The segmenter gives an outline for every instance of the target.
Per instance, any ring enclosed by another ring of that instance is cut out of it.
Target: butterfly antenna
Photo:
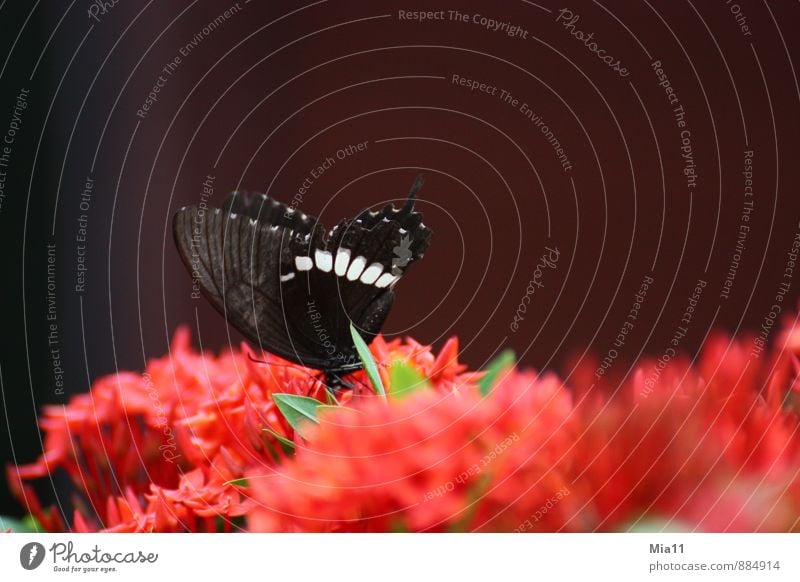
[[[270,363],[266,360],[262,360],[255,357],[254,357],[252,353],[248,351],[247,354],[248,358],[253,362],[263,364],[268,364]]]
[[[398,217],[404,217],[409,215],[412,211],[417,194],[424,184],[425,180],[423,174],[419,174],[414,181],[407,197],[407,200]]]

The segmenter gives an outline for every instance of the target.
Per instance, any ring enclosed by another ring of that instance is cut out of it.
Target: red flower
[[[644,362],[621,387],[618,396],[596,400],[587,397],[586,404],[578,409],[586,429],[577,450],[576,465],[584,468],[577,478],[591,484],[591,493],[582,512],[589,508],[600,518],[591,529],[625,529],[653,516],[665,522],[675,521],[680,527],[706,531],[784,531],[800,529],[800,437],[797,413],[783,404],[796,385],[797,371],[789,373],[786,365],[775,366],[787,356],[779,341],[771,358],[754,356],[751,337],[737,340],[718,335],[707,340],[696,368],[680,358],[662,370],[658,383],[650,384],[659,362]],[[575,515],[559,529],[581,529],[581,515]],[[614,391],[602,383],[594,388],[607,394]]]
[[[46,406],[40,424],[45,434],[44,453],[34,464],[7,468],[8,478],[16,495],[48,531],[107,529],[113,531],[212,531],[234,528],[252,505],[238,480],[251,471],[266,472],[287,457],[271,432],[293,441],[299,438],[277,408],[271,396],[276,392],[309,396],[325,402],[325,388],[317,373],[271,356],[261,363],[247,347],[217,356],[199,354],[191,349],[188,330],[182,328],[176,333],[169,355],[149,362],[144,374],[123,372],[97,379],[89,393],[73,397],[66,406]],[[456,360],[457,341],[450,340],[438,358],[418,342],[385,341],[379,337],[372,343],[377,361],[388,364],[397,359],[408,360],[430,377],[430,383],[443,391],[472,378]],[[29,482],[64,470],[75,487],[73,516],[65,516],[53,507],[42,508]],[[368,381],[363,371],[352,375],[358,392],[367,392]],[[346,404],[353,394],[346,390],[337,396]]]
[[[569,462],[559,462],[560,452],[566,449],[574,437],[575,424],[571,419],[571,397],[556,378],[514,373],[485,400],[474,388],[444,395],[436,392],[421,393],[390,407],[373,398],[356,411],[332,410],[309,438],[309,448],[298,452],[297,458],[270,475],[251,474],[249,480],[260,505],[249,515],[250,528],[271,531],[363,531],[476,529],[509,530],[520,524],[519,515],[528,515],[564,484]]]
[[[45,453],[32,465],[8,468],[8,476],[19,498],[46,529],[88,531],[229,531],[241,526],[265,531],[611,531],[666,526],[713,531],[792,531],[800,529],[800,362],[800,329],[788,323],[768,353],[755,338],[714,336],[707,341],[695,365],[681,356],[642,361],[628,371],[620,362],[597,381],[595,362],[579,361],[568,386],[552,374],[506,370],[487,397],[475,385],[480,376],[457,362],[458,342],[451,338],[437,356],[416,341],[374,339],[371,349],[391,395],[389,365],[402,359],[434,388],[387,400],[371,396],[368,376],[361,370],[347,380],[355,387],[336,396],[345,407],[321,409],[319,425],[310,425],[301,439],[273,401],[274,393],[305,395],[326,403],[325,388],[317,373],[268,356],[260,363],[247,347],[214,357],[193,352],[186,330],[177,332],[169,356],[149,362],[145,374],[120,373],[97,380],[88,394],[75,396],[68,405],[47,407],[40,422],[45,435]],[[42,506],[29,483],[65,471],[74,487],[72,516]],[[286,441],[296,444],[293,456]]]
[[[800,529],[800,440],[796,410],[786,406],[787,396],[796,393],[797,368],[788,371],[780,342],[771,359],[751,360],[748,340],[735,341],[720,336],[710,339],[696,368],[680,357],[664,365],[654,361],[643,362],[621,386],[577,386],[577,398],[555,378],[512,372],[485,399],[471,389],[452,394],[427,393],[388,407],[372,400],[357,412],[332,411],[310,436],[308,448],[270,474],[250,474],[253,491],[258,503],[247,518],[251,529],[271,531],[569,531],[622,530],[654,522],[707,531],[786,531]],[[768,386],[773,397],[764,398]]]

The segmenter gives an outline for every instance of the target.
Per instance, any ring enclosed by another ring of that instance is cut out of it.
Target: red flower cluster
[[[415,531],[488,529],[505,531],[514,529],[552,494],[568,485],[570,459],[560,457],[579,436],[571,396],[556,377],[513,372],[484,400],[476,389],[463,389],[456,393],[421,392],[389,407],[374,398],[356,412],[344,409],[329,411],[309,439],[309,448],[299,451],[296,458],[271,474],[251,475],[249,481],[259,504],[249,516],[250,529],[270,531]],[[577,500],[573,495],[554,511],[562,512]]]
[[[364,372],[353,374],[354,389],[337,395],[342,408],[326,407],[300,437],[272,400],[275,393],[306,395],[325,403],[325,388],[314,372],[273,359],[259,364],[246,348],[213,358],[192,352],[186,331],[177,333],[169,356],[150,362],[145,374],[119,374],[98,380],[88,394],[75,397],[66,407],[48,407],[41,422],[45,435],[45,454],[33,465],[9,468],[9,478],[30,510],[48,530],[179,531],[227,531],[239,525],[258,531],[583,531],[675,528],[714,531],[791,531],[800,529],[800,328],[786,326],[769,355],[753,349],[753,339],[717,336],[707,341],[696,364],[680,358],[641,362],[627,370],[619,361],[612,373],[596,381],[594,361],[578,361],[565,383],[555,375],[506,369],[485,397],[475,383],[479,377],[457,362],[458,343],[451,339],[437,356],[413,340],[387,342],[378,337],[370,347],[377,362],[404,361],[428,381],[426,387],[405,397],[392,398],[391,373],[380,371],[391,396],[388,401],[372,396]],[[29,482],[65,470],[75,487],[73,516],[67,521],[59,510],[40,508]]]
[[[272,471],[286,456],[275,435],[300,443],[299,437],[278,410],[271,396],[275,393],[299,394],[325,401],[325,387],[318,373],[269,356],[269,362],[259,362],[246,346],[216,357],[192,351],[187,329],[177,331],[168,356],[150,361],[144,374],[120,373],[96,380],[89,393],[76,396],[65,406],[47,406],[39,423],[45,434],[44,454],[32,465],[7,468],[8,479],[15,493],[46,530],[106,531],[227,531],[236,528],[254,504],[243,491],[240,480],[248,473]],[[458,341],[450,340],[437,358],[428,348],[412,341],[385,341],[378,337],[371,346],[379,363],[402,359],[413,363],[439,390],[450,390],[471,380],[457,360]],[[62,471],[67,473],[76,491],[69,501],[74,507],[71,517],[63,504],[43,509],[30,483],[33,479],[50,478]],[[360,371],[351,377],[357,388],[338,396],[343,404],[366,391],[366,375]]]
[[[552,375],[509,371],[485,398],[470,388],[452,394],[424,393],[389,407],[370,401],[355,414],[345,410],[332,410],[309,437],[309,447],[272,473],[250,475],[251,490],[260,504],[247,516],[250,529],[265,531],[606,531],[671,528],[708,531],[800,531],[800,365],[800,328],[783,332],[770,357],[753,352],[751,339],[738,340],[717,336],[707,342],[696,367],[684,359],[641,362],[616,382],[595,382],[595,364],[587,360],[578,363],[570,388]]]

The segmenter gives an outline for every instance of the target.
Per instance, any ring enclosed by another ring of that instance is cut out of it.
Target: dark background
[[[168,226],[175,208],[199,201],[205,176],[214,175],[215,202],[234,188],[261,190],[288,203],[314,167],[349,144],[368,141],[367,150],[338,161],[315,182],[299,206],[330,224],[363,208],[404,195],[418,171],[428,176],[420,205],[434,234],[430,250],[398,287],[398,299],[384,332],[407,333],[438,348],[449,335],[460,336],[464,361],[478,369],[502,347],[512,347],[526,365],[558,369],[568,378],[570,355],[588,350],[602,358],[610,349],[645,275],[655,280],[614,367],[645,353],[660,355],[677,327],[698,279],[708,281],[681,349],[692,356],[711,328],[757,330],[773,304],[800,218],[798,154],[800,94],[795,67],[800,6],[795,2],[572,2],[567,7],[580,17],[574,29],[594,34],[598,46],[620,60],[630,76],[620,77],[555,20],[563,5],[550,2],[391,2],[239,3],[240,10],[203,37],[201,30],[235,3],[204,0],[189,3],[120,1],[93,21],[88,0],[61,6],[12,0],[0,4],[0,134],[5,135],[20,88],[30,89],[29,103],[13,145],[0,218],[3,239],[2,338],[2,463],[30,462],[41,450],[35,416],[44,404],[66,402],[69,394],[86,391],[92,379],[119,369],[142,369],[147,358],[163,355],[176,325],[191,325],[195,344],[214,351],[242,339],[208,305],[190,298],[190,281],[174,249]],[[698,178],[696,189],[687,189],[679,128],[650,63],[659,59],[685,111]],[[470,22],[400,20],[398,11],[422,8],[482,15],[523,27],[528,38],[511,37]],[[56,245],[56,321],[66,394],[57,394],[47,333],[47,244]],[[753,150],[754,207],[729,299],[719,296],[735,250],[744,200],[744,150]],[[567,154],[572,170],[565,171],[543,133],[517,109],[499,98],[504,88],[542,117]],[[509,327],[545,247],[561,251],[555,269],[545,269],[517,332]],[[163,69],[199,32],[203,38],[168,77],[145,119],[136,116]],[[78,216],[87,214],[86,288],[76,293]],[[499,87],[495,97],[452,83],[453,74]],[[89,211],[81,212],[80,203],[87,176],[94,181]],[[797,273],[783,305],[785,316],[797,305]],[[3,484],[0,488],[0,513],[18,513]],[[752,33],[744,35],[732,11],[735,5]]]

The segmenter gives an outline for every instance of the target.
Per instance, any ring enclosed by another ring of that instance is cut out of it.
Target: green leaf
[[[318,424],[317,413],[317,408],[323,404],[315,399],[303,396],[283,393],[273,394],[273,399],[281,412],[290,425],[301,437],[306,438],[304,431],[304,426],[310,422],[314,424]]]
[[[269,454],[273,461],[277,464],[281,462],[281,457],[278,453],[276,449],[271,442],[267,439],[265,439],[264,442],[267,450]]]
[[[478,382],[481,395],[485,396],[489,394],[501,374],[516,364],[516,357],[514,351],[509,349],[504,351],[497,356],[489,363],[485,369],[485,374]]]
[[[225,482],[224,485],[231,485],[239,487],[246,487],[248,486],[248,482],[247,478],[237,478],[239,479],[235,479]]]
[[[377,365],[366,343],[355,328],[351,322],[350,330],[353,341],[357,351],[362,361],[363,365],[376,393],[386,399],[386,394],[378,369]]]
[[[621,526],[618,531],[632,533],[680,533],[691,532],[694,528],[689,524],[678,520],[655,516],[650,517],[644,517],[637,520]]]
[[[389,531],[392,533],[410,533],[410,530],[407,525],[397,518],[390,523]]]
[[[31,515],[29,514],[20,519],[8,516],[0,515],[0,533],[10,529],[12,533],[32,533],[44,531],[43,529],[36,519]]]
[[[221,533],[233,529],[244,529],[246,526],[246,521],[244,516],[228,517],[217,516],[215,520],[217,533]]]
[[[262,430],[270,435],[276,439],[279,443],[282,449],[285,454],[290,455],[295,452],[295,443],[292,441],[269,428],[263,428]]]
[[[431,387],[426,378],[420,374],[417,370],[402,360],[395,360],[392,364],[390,370],[390,382],[389,391],[391,396],[401,398],[418,391],[430,389]]]
[[[326,400],[328,405],[330,405],[334,406],[339,404],[339,403],[332,391],[328,388],[326,386],[325,390]]]

